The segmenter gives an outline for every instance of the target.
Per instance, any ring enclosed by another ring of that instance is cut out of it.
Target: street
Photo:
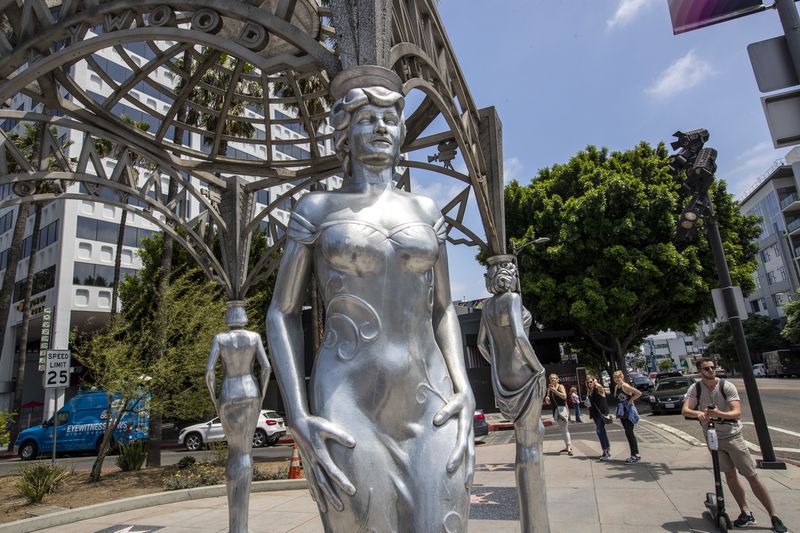
[[[279,444],[272,447],[257,448],[253,450],[253,455],[256,461],[288,460],[291,456],[292,450],[292,444]],[[167,449],[162,451],[162,466],[175,465],[183,456],[192,455],[199,461],[212,459],[212,452],[206,450],[195,452],[190,452],[182,448],[177,449]],[[79,470],[89,470],[95,460],[95,456],[87,454],[74,457],[58,457],[56,463]],[[23,462],[18,457],[0,460],[0,476],[12,474],[23,464],[33,464],[37,462],[50,461],[50,456],[41,456],[37,461]],[[104,467],[114,467],[116,463],[116,455],[111,455],[104,460]]]

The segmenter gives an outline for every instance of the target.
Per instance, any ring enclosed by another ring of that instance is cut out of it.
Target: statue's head
[[[352,171],[351,162],[354,158],[372,166],[394,166],[400,158],[400,149],[404,141],[406,132],[403,112],[405,102],[401,90],[400,80],[394,72],[380,67],[364,66],[345,71],[338,75],[331,84],[331,93],[336,99],[331,112],[331,124],[334,129],[333,138],[337,155],[342,162],[344,173],[349,176]]]
[[[225,315],[225,322],[230,329],[239,329],[245,327],[249,321],[244,307],[244,301],[238,300],[233,300],[226,302],[228,308]]]
[[[488,258],[488,268],[485,275],[486,287],[489,292],[493,294],[500,294],[506,292],[514,292],[519,290],[519,281],[518,272],[513,255],[499,255]]]

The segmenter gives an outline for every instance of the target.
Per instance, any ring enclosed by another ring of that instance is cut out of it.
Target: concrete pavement
[[[642,462],[631,465],[623,463],[628,451],[621,428],[610,432],[613,460],[606,463],[596,461],[601,449],[593,433],[576,431],[573,438],[574,456],[558,455],[564,443],[551,435],[545,440],[546,476],[551,528],[552,533],[705,532],[715,531],[709,519],[703,517],[705,492],[714,490],[708,451],[644,421],[637,426]],[[224,492],[215,497],[201,497],[200,493],[187,500],[123,511],[124,507],[109,505],[106,515],[43,529],[43,522],[23,521],[0,526],[0,533],[14,531],[41,531],[69,533],[151,532],[170,533],[227,531],[227,508]],[[477,460],[469,528],[470,532],[510,533],[518,531],[513,465],[514,455],[513,431],[491,432],[476,449]],[[323,532],[315,505],[305,489],[252,493],[250,508],[250,528],[252,532]],[[800,468],[790,465],[786,471],[759,471],[787,527],[792,531],[800,531]],[[745,483],[749,502],[760,525],[748,529],[768,531],[769,519]],[[734,518],[739,512],[731,498],[727,497]]]

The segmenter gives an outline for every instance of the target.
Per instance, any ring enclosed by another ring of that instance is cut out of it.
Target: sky
[[[777,12],[770,10],[679,35],[673,36],[667,0],[575,0],[546,2],[541,0],[442,0],[438,3],[441,16],[477,107],[495,106],[503,124],[505,180],[528,184],[540,169],[564,162],[587,145],[604,146],[612,150],[628,150],[643,140],[650,143],[671,142],[674,131],[707,128],[711,134],[708,145],[719,151],[717,177],[727,181],[729,190],[737,199],[788,150],[773,147],[748,54],[746,45],[783,34]],[[488,296],[483,284],[483,268],[474,260],[477,250],[463,246],[449,246],[452,299],[477,299]],[[441,199],[453,190],[450,183],[432,182],[416,190]],[[474,207],[468,213],[472,228],[480,227]]]

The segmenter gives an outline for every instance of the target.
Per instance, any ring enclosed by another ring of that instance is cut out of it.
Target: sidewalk
[[[564,445],[554,427],[549,429],[544,444],[551,533],[715,532],[710,521],[703,517],[705,493],[714,489],[708,452],[661,430],[656,426],[643,421],[636,427],[643,461],[632,465],[624,464],[627,448],[621,427],[615,425],[609,433],[614,459],[606,464],[597,461],[600,450],[591,424],[572,425],[574,457],[557,454]],[[477,460],[469,527],[470,532],[510,533],[519,531],[513,465],[515,449],[512,431],[496,431],[478,440],[485,442],[476,447]],[[105,516],[41,530],[64,533],[157,532],[162,533],[227,532],[227,506],[225,496],[194,499],[122,512],[111,511]],[[251,495],[249,530],[255,533],[267,532],[319,533],[323,531],[316,509],[306,490],[284,490],[273,492],[258,492]],[[790,465],[786,471],[759,471],[789,531],[800,531],[800,468]],[[760,525],[748,529],[768,531],[768,517],[745,483],[749,502]],[[0,526],[0,532],[36,530],[18,523]],[[739,512],[726,489],[726,501],[734,518]]]

